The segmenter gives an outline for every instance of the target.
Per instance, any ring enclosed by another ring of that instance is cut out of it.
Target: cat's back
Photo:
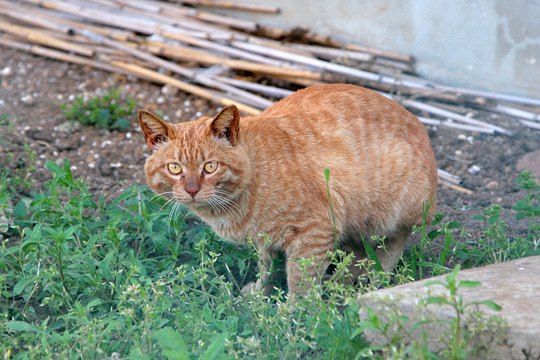
[[[346,84],[327,84],[313,86],[300,90],[271,106],[259,116],[248,122],[250,128],[261,134],[276,134],[275,141],[280,133],[285,134],[280,138],[294,138],[298,141],[303,140],[312,140],[320,146],[326,143],[337,145],[341,142],[347,143],[354,147],[387,143],[397,144],[401,142],[411,144],[432,156],[430,142],[424,127],[416,117],[395,102],[371,90],[358,86]]]

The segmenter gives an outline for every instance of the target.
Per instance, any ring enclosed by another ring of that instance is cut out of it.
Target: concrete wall
[[[234,16],[239,16],[265,24],[288,28],[299,26],[349,42],[413,54],[417,59],[417,69],[423,77],[445,84],[526,96],[540,97],[540,0],[335,0],[331,1],[297,0],[242,0],[246,2],[277,5],[283,10],[280,15],[255,15],[247,13],[234,12]]]

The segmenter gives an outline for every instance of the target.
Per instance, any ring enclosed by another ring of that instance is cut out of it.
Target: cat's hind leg
[[[397,230],[391,235],[386,237],[384,241],[382,246],[377,247],[375,250],[377,257],[382,267],[385,272],[390,272],[394,270],[404,250],[408,240],[412,231],[412,227],[402,227]]]
[[[322,234],[311,234],[311,236],[305,235],[299,238],[294,239],[291,245],[285,249],[286,259],[287,281],[289,297],[300,294],[306,294],[312,285],[320,283],[330,262],[331,253],[334,249],[335,245],[331,233],[326,233]]]

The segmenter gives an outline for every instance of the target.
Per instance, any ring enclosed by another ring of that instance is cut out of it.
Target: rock
[[[80,139],[77,135],[77,137],[73,137],[57,138],[54,143],[55,147],[59,150],[64,151],[69,150],[73,150],[79,148],[81,144]]]
[[[34,97],[30,94],[23,96],[20,100],[26,105],[33,105],[34,103]]]
[[[82,126],[79,122],[73,121],[67,121],[55,126],[54,130],[59,132],[66,133],[72,133],[78,131],[81,127]]]
[[[475,174],[479,173],[481,170],[481,168],[477,165],[472,165],[468,170],[469,173],[474,175]]]
[[[165,100],[163,96],[159,96],[156,100],[156,103],[159,104],[163,104]]]
[[[38,140],[42,141],[51,142],[53,139],[50,131],[45,130],[41,128],[30,128],[25,131],[25,135],[30,138],[34,140]]]
[[[115,169],[110,166],[111,165],[101,159],[99,159],[96,164],[99,171],[100,175],[104,177],[108,177],[113,175]]]
[[[7,66],[0,70],[0,76],[7,77],[13,74],[13,71],[11,67]]]
[[[538,182],[540,182],[540,150],[539,150],[525,154],[522,158],[520,158],[515,168],[519,171],[527,170],[531,171],[531,172]]]
[[[465,305],[477,301],[491,300],[502,307],[501,311],[497,312],[486,306],[481,306],[480,310],[488,316],[492,315],[499,316],[508,326],[500,326],[485,329],[479,336],[483,353],[475,355],[474,359],[540,359],[540,343],[538,339],[540,332],[540,322],[535,319],[536,314],[540,313],[540,304],[536,295],[540,293],[540,282],[534,281],[540,272],[540,255],[463,271],[458,274],[458,280],[480,281],[481,285],[477,287],[458,289]],[[446,305],[420,305],[421,300],[433,296],[444,296],[448,294],[447,290],[441,286],[426,286],[426,282],[436,280],[446,282],[445,275],[434,278],[376,291],[360,296],[358,300],[361,306],[361,318],[365,320],[367,307],[372,308],[378,316],[384,320],[392,313],[396,311],[407,317],[404,329],[411,329],[412,325],[421,319],[437,319],[439,322],[429,322],[421,326],[425,331],[429,348],[436,351],[441,349],[441,340],[448,328],[445,323],[455,318],[455,311]],[[376,345],[384,344],[387,340],[381,334],[370,330],[365,333],[367,341]],[[418,329],[406,334],[399,334],[407,337],[406,342],[421,336]],[[475,326],[474,319],[465,317],[463,326],[471,328]],[[390,329],[389,337],[397,331]]]
[[[494,181],[491,181],[486,184],[486,188],[492,190],[493,190],[499,187],[499,183],[498,182],[493,180]]]
[[[172,97],[177,95],[179,90],[178,88],[167,84],[168,85],[164,85],[161,89],[161,93],[164,95]]]

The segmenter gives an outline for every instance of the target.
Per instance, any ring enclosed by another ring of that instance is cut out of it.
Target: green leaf
[[[32,276],[27,276],[29,277],[24,277],[19,280],[13,288],[12,296],[15,297],[21,294],[27,286],[34,282],[34,277]]]
[[[352,333],[350,337],[351,340],[362,334],[367,330],[380,331],[374,323],[370,321],[361,321],[354,331]]]
[[[427,304],[444,305],[450,305],[450,304],[447,298],[440,296],[432,296],[434,297],[429,297],[423,300],[423,303],[427,305]]]
[[[374,266],[376,270],[380,272],[384,272],[384,270],[374,249],[369,242],[364,237],[360,237],[363,244],[364,248],[369,259],[374,262]]]
[[[481,285],[481,282],[477,281],[463,280],[459,282],[459,287],[462,288],[473,288],[477,287]]]
[[[13,209],[13,215],[15,219],[19,220],[24,219],[24,218],[28,212],[28,208],[24,200],[20,200],[17,204]]]
[[[98,298],[91,301],[86,305],[86,309],[89,310],[93,309],[92,308],[102,304],[103,302],[104,301]]]
[[[158,345],[161,349],[162,354],[169,360],[189,360],[189,352],[183,339],[175,330],[170,327],[166,327],[159,330],[154,333],[153,338],[157,341]]]
[[[57,164],[54,162],[50,160],[47,160],[45,164],[45,167],[51,172],[58,175],[62,174],[62,168]]]
[[[10,330],[16,332],[38,332],[39,330],[36,326],[26,322],[22,321],[9,321],[7,325],[8,330]]]
[[[495,311],[500,311],[502,310],[502,306],[498,304],[491,300],[485,300],[481,301],[473,301],[467,304],[467,306],[474,305],[484,305]]]
[[[462,224],[460,222],[456,221],[452,221],[447,224],[447,229],[454,229],[461,228],[462,226]]]
[[[445,287],[448,285],[444,282],[440,280],[428,280],[430,281],[426,281],[425,286],[429,286],[438,285]]]
[[[228,333],[223,333],[215,338],[213,342],[210,345],[205,352],[198,360],[215,360],[220,359],[223,354],[225,350],[225,342],[228,337]]]

